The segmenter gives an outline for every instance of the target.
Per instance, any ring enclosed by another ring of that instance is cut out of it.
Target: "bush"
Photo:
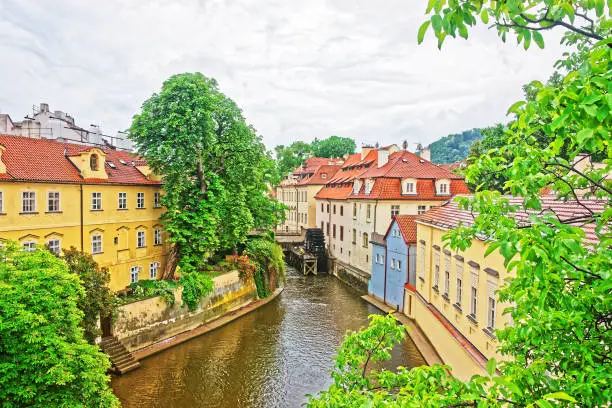
[[[140,280],[140,281],[130,284],[128,293],[121,299],[123,304],[158,296],[161,296],[170,307],[175,304],[175,297],[174,292],[178,285],[176,282],[167,280]]]
[[[183,300],[183,305],[187,305],[190,311],[196,310],[199,303],[200,299],[213,291],[213,280],[207,273],[195,272],[192,272],[182,275],[178,283],[183,286],[182,298]]]

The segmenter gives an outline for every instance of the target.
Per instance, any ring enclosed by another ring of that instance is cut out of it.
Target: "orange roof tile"
[[[399,229],[401,232],[405,243],[409,244],[416,243],[417,239],[417,225],[415,221],[418,215],[396,215],[391,222],[385,235],[385,240],[394,222],[397,222]]]
[[[67,157],[90,149],[93,147],[44,139],[36,139],[14,136],[0,135],[0,145],[6,147],[1,158],[7,169],[7,174],[0,176],[1,180],[71,183],[100,184],[114,184],[159,185],[161,182],[150,180],[144,176],[137,168],[132,165],[133,161],[144,163],[142,159],[132,153],[99,147],[106,155],[106,162],[104,167],[109,179],[83,179],[78,170]],[[106,163],[114,163],[115,169],[110,167]],[[126,163],[122,165],[121,160]]]

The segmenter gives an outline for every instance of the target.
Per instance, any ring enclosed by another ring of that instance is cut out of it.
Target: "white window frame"
[[[159,262],[151,262],[149,266],[149,278],[152,279],[157,279],[158,272],[160,264]]]
[[[119,192],[118,195],[118,208],[119,210],[123,210],[127,209],[127,192]]]
[[[3,191],[0,191],[0,214],[3,214],[4,212],[4,196]]]
[[[162,245],[162,230],[160,229],[155,229],[154,232],[154,245]]]
[[[51,239],[47,241],[47,248],[52,252],[58,255],[60,254],[61,250],[61,242],[59,238],[54,238],[56,239]]]
[[[145,248],[146,246],[146,231],[137,231],[137,248]]]
[[[94,211],[101,211],[102,209],[102,193],[100,192],[92,192],[91,195],[91,210]]]
[[[399,215],[400,211],[400,206],[398,205],[391,205],[391,217],[393,217],[397,215]]]
[[[409,180],[405,180],[402,184],[402,193],[408,195],[415,195],[417,194],[416,187],[416,181],[413,179],[407,179]]]
[[[25,214],[36,213],[36,192],[34,191],[23,191],[21,195],[22,201],[22,210],[21,212]],[[26,203],[28,203],[27,207]]]
[[[132,266],[130,269],[130,283],[135,283],[139,281],[139,274],[141,269],[140,266]]]
[[[463,282],[462,277],[457,277],[456,280],[456,286],[457,284],[456,293],[456,303],[461,309],[462,305],[462,296]]]
[[[25,241],[21,243],[22,248],[24,251],[31,252],[36,250],[36,241],[32,240],[28,240],[30,241]]]
[[[396,269],[399,271],[401,271],[401,261],[402,260],[398,259],[396,261]]]
[[[427,207],[424,205],[418,205],[418,211],[417,209],[418,215],[422,214],[427,211]]]
[[[487,328],[491,330],[495,330],[495,317],[496,303],[496,299],[492,297],[488,297],[488,303],[487,324]]]
[[[156,208],[161,208],[161,192],[154,192],[154,196],[153,207]]]
[[[91,236],[91,253],[94,254],[99,254],[103,252],[103,238],[101,234],[95,234]]]
[[[61,195],[59,191],[48,191],[47,194],[47,212],[61,212]],[[56,208],[51,208],[51,201],[52,199],[55,203],[56,201]],[[57,196],[55,197],[51,197],[52,195]]]
[[[136,208],[139,209],[144,209],[145,207],[145,193],[143,192],[139,192],[137,193]]]
[[[478,294],[478,289],[472,285],[471,289],[470,310],[470,316],[471,314],[474,319],[476,319],[477,313],[477,308],[478,302],[477,298]]]
[[[424,282],[425,274],[425,264],[426,244],[424,243],[420,243],[420,267],[419,276]]]

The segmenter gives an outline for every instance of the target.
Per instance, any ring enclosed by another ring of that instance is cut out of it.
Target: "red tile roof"
[[[430,224],[445,229],[453,229],[463,225],[468,226],[473,224],[475,217],[479,215],[466,210],[460,209],[453,199],[422,214],[417,217],[416,222],[421,223]],[[557,199],[555,195],[549,194],[541,197],[543,211],[553,212],[562,220],[576,219],[582,215],[588,216],[590,213],[575,200],[571,200],[565,201]],[[595,199],[584,199],[580,202],[585,205],[593,212],[602,212],[606,206],[606,201]],[[577,224],[585,231],[587,242],[593,243],[598,241],[593,224],[581,225],[584,223],[578,219]],[[529,224],[529,214],[539,212],[526,212],[522,210],[512,214],[519,224]],[[506,196],[511,205],[521,206],[523,199],[519,197]]]
[[[359,192],[355,195],[352,191],[347,198],[382,200],[380,199],[393,200],[404,200],[408,201],[415,200],[431,200],[444,201],[448,200],[450,196],[461,194],[469,194],[469,190],[463,180],[459,179],[451,180],[450,187],[450,195],[437,195],[435,189],[435,180],[431,179],[417,179],[416,188],[417,194],[402,194],[401,185],[401,179],[397,178],[376,178],[370,194],[365,194],[365,182],[362,186]]]
[[[417,225],[415,221],[418,215],[395,215],[385,235],[385,239],[388,234],[394,222],[397,222],[399,229],[401,232],[404,240],[407,244],[416,243],[417,239]]]
[[[336,173],[340,169],[340,165],[319,165],[316,169],[313,175],[300,181],[297,185],[323,185],[327,183]]]
[[[406,151],[401,151],[390,154],[388,163],[381,167],[373,167],[359,177],[362,178],[391,177],[407,178],[456,179],[462,178],[442,168],[427,160],[421,158],[413,153]]]
[[[40,139],[4,135],[0,135],[0,145],[4,146],[5,150],[2,154],[1,158],[7,169],[7,174],[0,175],[0,180],[96,184],[113,184],[160,185],[159,181],[148,180],[132,163],[142,165],[144,161],[132,153],[105,148],[98,148],[106,154],[106,162],[104,167],[109,179],[83,179],[78,170],[67,157],[76,155],[81,152],[91,149],[91,146]],[[111,168],[107,163],[113,163],[116,168]],[[127,164],[121,164],[121,159]]]

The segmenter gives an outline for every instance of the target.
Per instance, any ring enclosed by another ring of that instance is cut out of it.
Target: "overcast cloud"
[[[504,121],[507,107],[522,96],[521,85],[534,79],[546,79],[552,71],[552,63],[563,53],[557,38],[549,36],[546,51],[535,48],[527,53],[513,42],[502,44],[493,30],[480,29],[473,32],[469,41],[450,39],[439,52],[430,32],[424,44],[417,46],[416,33],[424,18],[425,0],[201,0],[169,1],[0,0],[0,113],[8,113],[18,121],[40,102],[48,102],[52,110],[60,109],[74,115],[79,125],[99,124],[106,134],[126,129],[144,101],[172,74],[196,70],[217,79],[223,92],[235,100],[269,146],[336,135],[353,137],[359,142],[401,143],[405,138],[411,143],[428,143],[448,134]]]

